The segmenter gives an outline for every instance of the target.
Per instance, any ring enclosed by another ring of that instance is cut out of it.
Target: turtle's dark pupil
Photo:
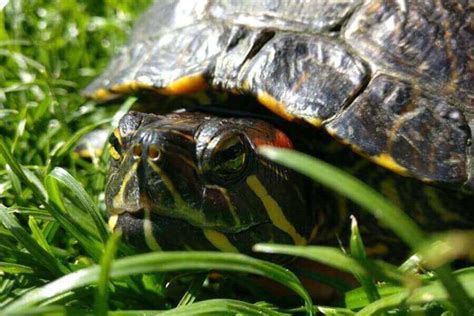
[[[223,172],[237,170],[241,167],[245,159],[245,154],[241,144],[237,144],[217,154],[215,158],[216,170]]]
[[[237,174],[242,170],[245,165],[247,156],[246,153],[246,148],[242,141],[241,137],[233,137],[224,141],[217,149],[212,157],[211,166],[213,172],[222,177],[231,176]]]

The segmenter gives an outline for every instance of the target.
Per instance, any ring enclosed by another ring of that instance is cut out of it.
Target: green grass
[[[455,257],[446,245],[468,239],[467,245],[472,245],[472,235],[467,234],[431,236],[422,231],[400,210],[364,184],[329,165],[296,153],[266,149],[262,154],[302,172],[360,204],[396,233],[414,251],[418,251],[431,265],[433,271],[422,275],[413,273],[417,260],[410,260],[400,267],[367,258],[355,220],[352,229],[350,253],[345,253],[337,248],[319,246],[297,247],[273,245],[258,245],[255,250],[305,257],[355,275],[361,286],[345,292],[344,300],[331,302],[331,306],[320,306],[318,301],[312,299],[292,270],[272,263],[236,254],[189,252],[139,254],[120,242],[120,236],[109,231],[105,224],[104,189],[107,156],[97,157],[89,162],[79,159],[71,151],[81,136],[98,126],[111,128],[135,102],[134,98],[104,107],[81,98],[79,92],[106,64],[113,52],[124,43],[133,21],[150,1],[91,1],[26,0],[9,2],[0,14],[0,172],[0,313],[54,315],[67,313],[90,314],[144,315],[157,313],[187,315],[194,313],[223,314],[255,314],[284,315],[296,313],[322,313],[328,315],[370,315],[377,313],[396,315],[438,315],[443,311],[467,315],[473,311],[474,285],[474,267],[452,272],[449,264]],[[289,288],[293,296],[276,298],[250,275],[268,278]],[[319,275],[323,282],[347,289],[346,285],[334,277]],[[210,271],[219,270],[221,275],[217,280]],[[466,253],[473,249],[465,246]]]

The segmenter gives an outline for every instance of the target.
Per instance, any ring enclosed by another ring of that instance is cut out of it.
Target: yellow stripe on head
[[[228,210],[230,211],[237,227],[241,224],[240,218],[236,212],[235,206],[233,205],[228,193],[228,191],[224,188],[220,186],[216,185],[206,185],[206,188],[217,190],[219,191],[225,200],[227,205]]]
[[[218,249],[221,251],[226,252],[231,252],[238,253],[239,251],[228,239],[225,235],[221,233],[211,229],[203,229],[204,236],[208,239],[208,241]]]
[[[144,235],[145,241],[149,249],[153,251],[160,251],[162,250],[160,246],[154,236],[153,231],[152,222],[150,218],[150,211],[147,209],[145,209],[144,214],[144,219],[143,223]]]
[[[138,161],[136,161],[130,168],[127,173],[124,177],[119,191],[113,198],[113,206],[116,207],[127,204],[124,199],[124,195],[126,187],[128,183],[132,178],[136,171],[138,166]]]
[[[117,150],[110,144],[108,146],[110,156],[115,160],[117,161],[121,159],[121,156]]]
[[[108,226],[111,231],[115,231],[114,230],[117,224],[118,218],[120,216],[116,215],[112,215],[111,217],[110,215],[108,222]]]
[[[307,243],[306,239],[299,234],[293,225],[289,222],[281,208],[273,197],[268,193],[266,189],[260,181],[255,175],[252,175],[247,178],[246,182],[251,189],[257,196],[262,202],[271,221],[272,221],[273,225],[290,235],[296,245],[303,245]]]
[[[119,128],[115,128],[113,132],[113,134],[116,138],[121,146],[123,146],[123,142],[121,134]]]
[[[175,204],[177,207],[181,207],[185,205],[185,203],[178,191],[176,189],[172,181],[164,172],[161,168],[150,159],[147,159],[148,164],[150,165],[153,170],[154,171],[158,174],[166,187],[173,197]]]
[[[151,159],[147,159],[148,163],[151,167],[158,175],[161,178],[162,182],[171,195],[174,201],[174,207],[171,211],[167,210],[168,212],[172,212],[174,217],[178,218],[183,219],[196,226],[203,226],[207,221],[206,217],[203,212],[198,212],[194,209],[190,208],[186,201],[185,201],[176,188],[173,183],[169,176],[155,163]]]

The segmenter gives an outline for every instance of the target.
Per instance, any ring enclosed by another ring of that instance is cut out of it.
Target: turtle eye
[[[245,169],[247,165],[249,150],[248,144],[242,135],[235,134],[223,138],[216,144],[209,158],[207,171],[210,171],[215,178],[216,176],[219,180],[230,181],[239,177]]]
[[[117,161],[121,160],[121,140],[120,131],[116,128],[113,133],[111,135],[109,139],[109,152],[111,157],[116,161]]]

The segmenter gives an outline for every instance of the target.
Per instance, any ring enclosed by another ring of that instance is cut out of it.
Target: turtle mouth
[[[139,208],[134,209],[120,208],[111,208],[107,209],[107,213],[108,212],[110,216],[116,216],[121,215],[125,213],[134,214],[139,213],[143,214],[144,210],[143,206]]]
[[[144,207],[133,211],[131,211],[124,209],[113,209],[109,211],[110,217],[109,215],[108,224],[109,228],[113,231],[117,228],[117,224],[120,218],[123,217],[127,217],[132,218],[135,220],[143,220],[145,215],[145,211]]]
[[[142,219],[144,218],[145,210],[144,208],[140,208],[140,209],[132,211],[127,211],[123,213],[127,213],[130,216],[136,218]]]

